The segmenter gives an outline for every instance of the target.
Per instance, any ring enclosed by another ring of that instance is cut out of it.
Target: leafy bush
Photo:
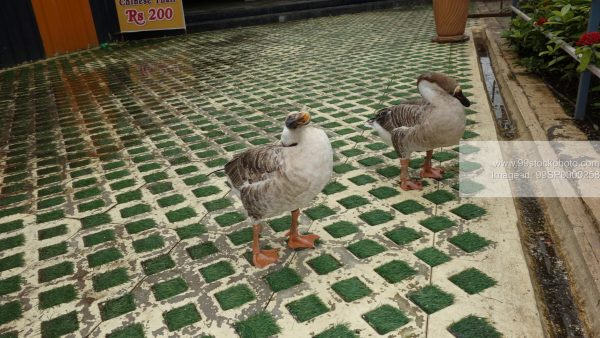
[[[542,76],[568,97],[574,99],[577,86],[578,74],[586,68],[589,63],[600,65],[600,34],[595,33],[584,35],[587,29],[589,15],[592,0],[529,0],[520,2],[519,6],[521,10],[534,20],[533,24],[517,17],[512,20],[510,29],[503,34],[520,57],[520,63],[530,71]],[[561,40],[577,48],[576,52],[581,58],[580,64],[560,48]],[[590,101],[594,102],[600,92],[600,86],[595,86]],[[600,113],[600,104],[596,103],[593,107]],[[544,33],[551,33],[553,38],[548,38]],[[594,78],[595,83],[600,82]]]

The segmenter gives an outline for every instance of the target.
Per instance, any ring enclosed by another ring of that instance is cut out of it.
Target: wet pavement
[[[465,139],[496,140],[494,120],[487,104],[472,43],[439,45],[429,42],[435,31],[430,7],[407,10],[392,10],[204,33],[161,40],[131,42],[44,61],[0,73],[0,337],[197,337],[312,337],[476,337],[542,337],[542,329],[516,225],[518,220],[511,199],[467,199],[457,196],[457,148],[439,149],[433,157],[447,170],[443,180],[430,180],[422,193],[398,190],[398,161],[393,151],[363,126],[375,110],[417,96],[416,78],[425,71],[443,71],[458,78],[472,102]],[[270,221],[263,228],[262,243],[281,249],[281,262],[262,271],[248,263],[252,225],[218,171],[234,154],[248,148],[277,141],[288,111],[309,110],[314,124],[326,129],[335,150],[334,179],[300,217],[300,228],[322,236],[317,249],[294,252],[285,248],[284,234],[289,225],[288,215]],[[421,159],[416,156],[411,164],[415,176]]]

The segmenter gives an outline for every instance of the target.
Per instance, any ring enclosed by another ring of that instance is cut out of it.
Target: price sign
[[[157,30],[180,29],[185,29],[185,20],[182,0],[115,0],[118,18],[120,26],[121,32],[135,32]]]

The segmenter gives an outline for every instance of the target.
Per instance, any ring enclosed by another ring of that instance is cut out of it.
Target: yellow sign
[[[186,28],[182,0],[115,0],[115,1],[121,32],[133,32],[157,30],[182,29]]]

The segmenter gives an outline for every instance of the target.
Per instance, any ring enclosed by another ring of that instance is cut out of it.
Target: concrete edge
[[[589,336],[600,336],[600,263],[600,234],[598,223],[600,212],[600,199],[582,198],[545,198],[540,200],[544,207],[554,236],[559,239],[559,250],[567,263],[567,271],[571,278],[575,298],[580,307],[581,315]],[[493,64],[493,68],[508,112],[516,126],[521,140],[550,140],[554,139],[573,140],[587,140],[586,136],[576,125],[557,102],[554,96],[541,79],[533,75],[525,73],[524,69],[511,63],[516,57],[506,46],[498,34],[483,27],[479,33],[486,43]],[[534,86],[539,95],[554,100],[548,105],[532,105],[532,97],[525,92],[524,85]]]

